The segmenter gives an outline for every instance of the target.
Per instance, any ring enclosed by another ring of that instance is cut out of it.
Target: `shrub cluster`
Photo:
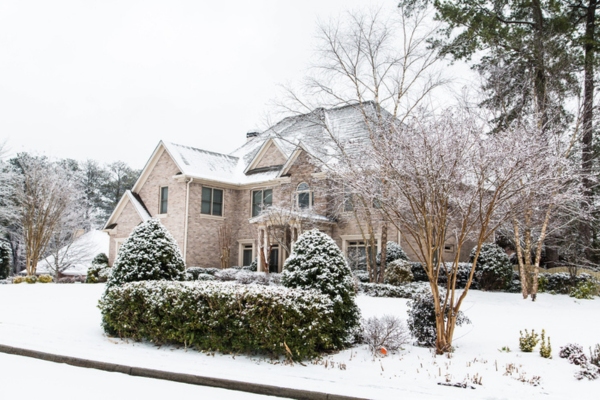
[[[409,309],[408,310],[408,327],[411,334],[415,337],[418,344],[422,346],[435,346],[435,342],[437,338],[436,325],[436,319],[433,295],[429,292],[423,292],[415,295],[412,300],[408,302]],[[456,326],[460,326],[464,324],[470,324],[470,321],[461,310],[459,312],[456,321]],[[444,310],[445,320],[449,311],[449,306]],[[444,304],[444,298],[441,298],[441,304]]]
[[[38,277],[37,282],[42,283],[48,283],[53,282],[53,280],[52,276],[48,275],[45,274]]]
[[[574,287],[569,291],[569,296],[579,299],[583,299],[590,300],[599,295],[599,286],[597,282],[590,280],[584,282],[580,282]]]
[[[583,351],[582,345],[574,344],[569,344],[560,348],[559,357],[563,358],[567,358],[570,363],[581,367],[581,369],[575,373],[575,378],[581,380],[585,378],[589,380],[594,380],[600,378],[600,345],[597,345],[594,351],[590,347],[590,354],[591,358],[595,358],[595,362],[587,358]]]
[[[12,256],[11,248],[9,243],[3,240],[0,240],[0,280],[8,278],[10,274],[10,267]]]
[[[589,286],[590,289],[584,289],[584,285],[590,283],[597,285],[597,283],[591,275],[587,274],[581,274],[574,277],[567,273],[540,273],[538,279],[538,288],[539,292],[546,292],[554,294],[569,294],[573,291],[574,295],[577,287],[581,287],[580,291],[583,293],[592,288],[592,285]]]
[[[355,278],[360,282],[365,283],[369,283],[370,280],[369,275],[367,271],[359,270],[353,270],[352,273]]]
[[[313,290],[297,290],[280,287],[272,287],[204,282],[192,282],[145,281],[110,287],[99,303],[103,318],[103,327],[108,334],[138,340],[144,339],[157,343],[176,343],[204,350],[227,352],[265,352],[275,356],[285,355],[297,360],[302,358],[318,356],[320,352],[336,348],[337,332],[333,325],[334,302],[328,297]]]
[[[334,337],[334,348],[341,348],[351,343],[355,337],[360,325],[360,311],[355,302],[355,291],[352,273],[342,253],[331,237],[315,229],[302,233],[295,244],[292,253],[285,263],[281,278],[281,283],[288,288],[313,289],[328,296],[334,303],[334,312],[332,328],[336,333]]]
[[[403,284],[408,283],[413,281],[413,275],[411,269],[411,264],[407,261],[402,259],[398,259],[389,263],[386,267],[384,275],[384,283],[398,286]]]
[[[19,284],[26,281],[24,276],[15,276],[12,281],[13,284]]]
[[[416,294],[430,290],[430,287],[428,283],[418,282],[412,282],[399,286],[386,284],[368,283],[359,283],[358,288],[362,294],[372,297],[380,297],[401,298],[412,299]]]

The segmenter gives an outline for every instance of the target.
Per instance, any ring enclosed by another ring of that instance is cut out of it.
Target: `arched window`
[[[313,195],[308,184],[302,181],[297,187],[296,194],[297,200],[297,204],[299,208],[311,208],[314,203]]]

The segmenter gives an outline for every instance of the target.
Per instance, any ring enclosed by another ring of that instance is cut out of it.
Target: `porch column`
[[[263,250],[265,246],[264,233],[265,229],[264,225],[259,225],[258,228],[258,241],[257,264],[257,271],[262,272],[264,271],[265,267],[263,260],[263,254],[264,254]]]

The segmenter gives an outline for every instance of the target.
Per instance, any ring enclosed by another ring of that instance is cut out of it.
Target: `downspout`
[[[189,214],[188,216],[189,209],[189,205],[190,185],[193,180],[193,178],[189,178],[191,179],[187,181],[186,190],[186,205],[185,209],[184,232],[184,239],[183,254],[184,261],[187,265],[187,254],[188,232],[188,228]]]

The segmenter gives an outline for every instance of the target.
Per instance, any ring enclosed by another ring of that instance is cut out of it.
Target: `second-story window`
[[[258,190],[252,191],[252,217],[256,217],[260,214],[262,210],[272,205],[272,189],[266,189],[264,190]]]
[[[203,187],[202,190],[201,213],[203,214],[217,216],[222,216],[223,206],[223,190],[205,187]]]
[[[168,187],[161,187],[160,190],[160,196],[159,213],[162,214],[167,214],[168,206]]]
[[[297,200],[297,204],[299,208],[311,208],[314,203],[313,193],[310,191],[310,187],[307,183],[303,182],[298,185],[296,192]]]

